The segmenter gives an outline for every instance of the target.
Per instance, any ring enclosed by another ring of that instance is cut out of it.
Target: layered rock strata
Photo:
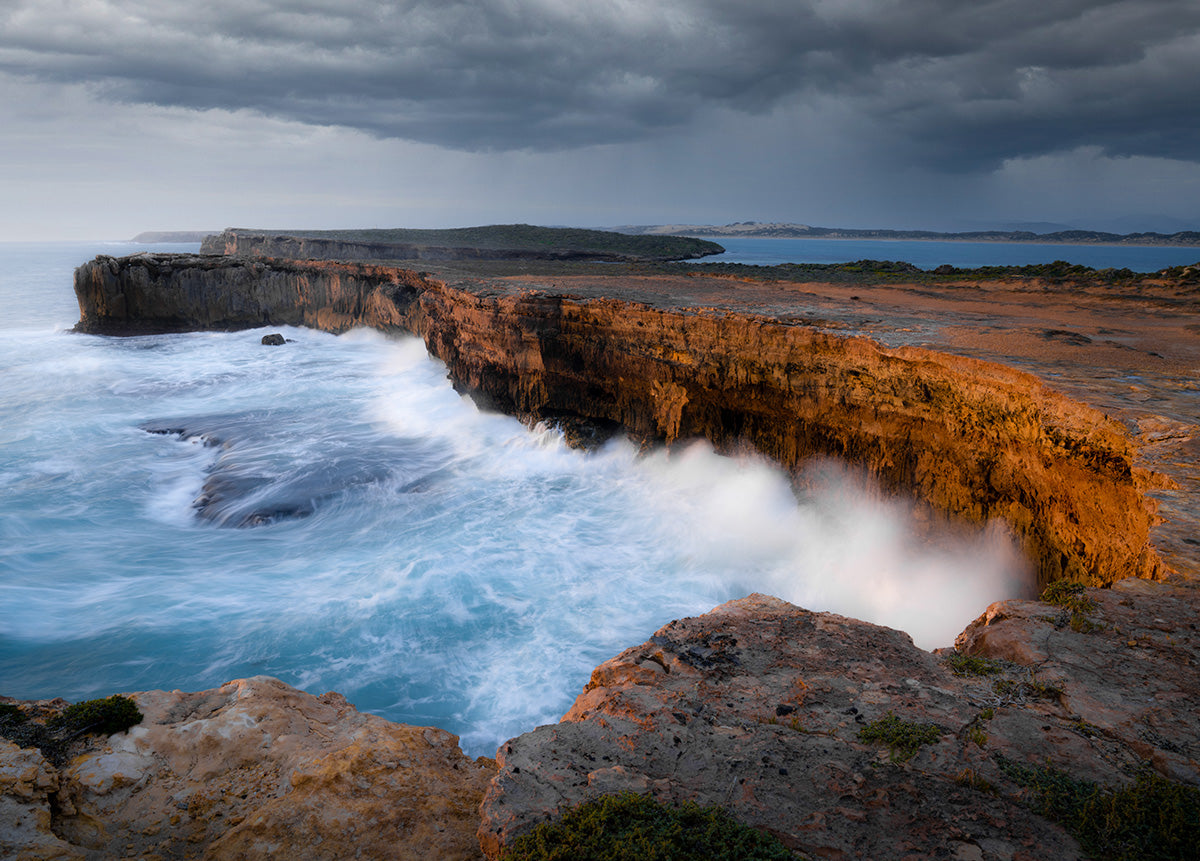
[[[1154,576],[1162,566],[1149,541],[1154,505],[1142,494],[1143,476],[1133,467],[1134,450],[1123,428],[1102,414],[1049,390],[1036,377],[1000,365],[911,347],[885,348],[867,339],[836,336],[778,318],[703,309],[653,307],[640,302],[579,298],[485,281],[453,285],[398,267],[316,261],[268,261],[180,255],[141,255],[122,259],[101,257],[77,269],[75,285],[81,308],[79,331],[118,334],[294,324],[341,332],[358,325],[419,334],[432,354],[445,361],[455,384],[498,409],[533,419],[569,417],[617,423],[647,441],[703,437],[726,449],[747,443],[790,469],[815,456],[834,456],[859,465],[889,489],[910,493],[939,511],[977,524],[1000,518],[1012,528],[1037,566],[1039,584],[1067,576],[1100,586],[1128,576]]]
[[[563,809],[608,793],[630,790],[676,804],[688,800],[725,807],[738,819],[771,832],[807,857],[837,859],[934,857],[992,859],[1082,858],[1074,839],[1051,822],[1029,813],[1027,789],[1014,781],[1011,765],[1052,769],[1104,785],[1125,785],[1148,764],[1168,779],[1200,784],[1200,687],[1195,674],[1200,651],[1196,590],[1128,579],[1107,590],[1087,590],[1086,625],[1066,622],[1063,609],[1038,602],[1011,601],[994,605],[959,637],[959,654],[989,659],[955,674],[945,658],[922,651],[900,632],[754,595],[722,605],[704,616],[671,622],[648,640],[601,665],[561,723],[536,729],[500,747],[499,770],[482,804],[481,844],[492,859],[512,840]],[[932,729],[928,743],[908,751],[863,737],[863,728],[888,715]]]
[[[477,859],[478,804],[496,766],[491,760],[470,760],[460,751],[456,737],[440,729],[401,725],[355,711],[339,694],[309,695],[270,678],[257,676],[198,693],[154,691],[131,695],[144,716],[141,724],[107,739],[81,742],[70,762],[58,769],[34,749],[24,749],[0,738],[0,856],[16,859],[101,859],[124,858],[226,859],[308,858]]]

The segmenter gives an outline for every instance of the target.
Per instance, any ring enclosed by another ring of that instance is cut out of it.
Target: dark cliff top
[[[600,258],[659,261],[689,259],[722,253],[725,249],[717,243],[697,238],[669,235],[631,235],[617,232],[576,228],[533,226],[525,224],[509,224],[447,229],[410,229],[406,228],[339,230],[271,230],[244,228],[228,228],[225,233],[246,237],[313,239],[358,245],[456,249],[461,250],[492,251],[509,255],[519,252],[541,255],[549,254],[590,255]]]

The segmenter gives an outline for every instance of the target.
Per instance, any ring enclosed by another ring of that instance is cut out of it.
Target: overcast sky
[[[966,229],[1018,221],[1128,229],[1200,228],[1200,1],[1180,0],[412,0],[1,0],[0,22],[0,239],[127,238],[146,229],[217,229],[227,226],[291,227],[454,226],[502,222],[582,225],[785,221],[830,226]]]

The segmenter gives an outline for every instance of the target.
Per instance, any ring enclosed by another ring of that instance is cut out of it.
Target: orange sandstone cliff
[[[416,333],[447,366],[455,385],[498,409],[532,419],[563,418],[615,423],[641,439],[667,442],[701,436],[726,449],[747,443],[790,469],[820,455],[839,457],[864,469],[890,490],[908,493],[946,515],[976,523],[1002,518],[1022,541],[1042,585],[1065,576],[1101,586],[1129,576],[1154,577],[1163,567],[1149,540],[1155,505],[1143,495],[1143,476],[1134,466],[1135,451],[1123,428],[1099,412],[1048,389],[1037,377],[1001,365],[913,347],[886,348],[866,338],[837,336],[779,317],[528,290],[504,280],[465,281],[453,285],[398,266],[181,255],[142,255],[121,259],[101,257],[78,268],[75,285],[81,308],[80,332],[120,334],[292,324],[339,332],[358,326]]]

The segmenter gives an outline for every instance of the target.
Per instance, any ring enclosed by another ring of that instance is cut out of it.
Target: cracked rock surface
[[[495,859],[512,838],[563,809],[607,793],[630,790],[668,801],[721,805],[743,821],[773,833],[791,848],[814,857],[844,859],[930,857],[998,859],[1081,858],[1076,842],[1058,826],[1028,812],[1022,791],[997,764],[997,755],[1025,765],[1051,765],[1092,781],[1124,784],[1146,761],[1167,776],[1196,783],[1200,718],[1196,662],[1200,641],[1193,622],[1200,592],[1133,579],[1110,590],[1086,590],[1094,605],[1087,631],[1062,624],[1060,608],[1034,601],[996,603],[959,637],[959,654],[991,659],[984,675],[956,675],[943,655],[921,651],[904,633],[831,614],[811,612],[761,594],[731,601],[700,617],[673,621],[643,643],[601,665],[563,720],[513,739],[498,751],[499,771],[483,802],[480,841],[488,856]],[[936,727],[936,740],[912,754],[859,738],[863,727],[888,715]],[[1160,657],[1172,666],[1159,672]]]

